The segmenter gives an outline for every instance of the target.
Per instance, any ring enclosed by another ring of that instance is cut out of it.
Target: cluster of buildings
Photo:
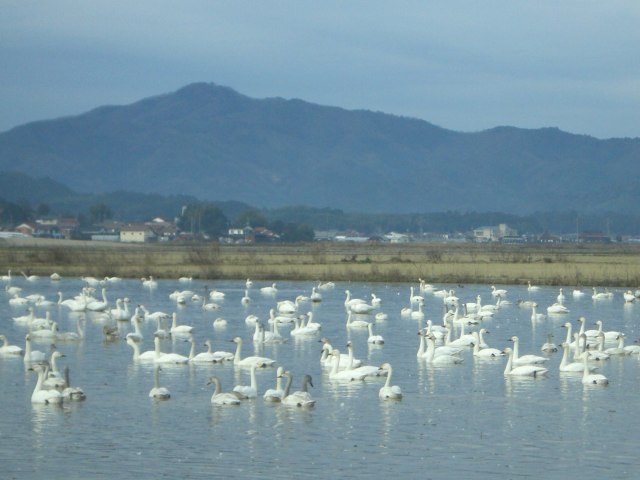
[[[180,231],[176,222],[157,217],[147,222],[124,223],[115,221],[107,221],[83,229],[75,217],[56,217],[36,220],[32,223],[23,223],[10,232],[0,232],[0,236],[22,235],[27,236],[66,239],[79,239],[139,243],[195,240],[195,236],[188,232]],[[481,226],[466,234],[406,233],[391,232],[383,235],[369,236],[353,231],[315,231],[315,241],[398,243],[421,242],[465,242],[510,244],[579,242],[584,243],[609,243],[613,241],[640,242],[640,239],[629,238],[615,239],[601,232],[584,232],[565,235],[553,235],[547,232],[541,235],[522,235],[506,224],[500,224],[496,226]],[[264,227],[255,227],[247,226],[243,228],[230,228],[226,234],[217,239],[220,243],[231,244],[276,243],[281,240],[279,235]]]

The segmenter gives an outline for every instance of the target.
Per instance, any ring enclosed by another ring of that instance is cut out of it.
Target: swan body
[[[177,314],[174,312],[172,315],[172,326],[170,330],[171,334],[181,334],[185,335],[192,334],[193,332],[193,327],[188,325],[178,325],[177,322]]]
[[[547,307],[547,313],[552,314],[566,314],[570,312],[570,310],[565,306],[559,303],[555,303]]]
[[[352,317],[352,313],[351,309],[348,313],[347,318],[347,322],[346,324],[347,328],[368,328],[369,322],[362,320],[353,320]]]
[[[276,384],[275,388],[266,390],[263,396],[264,400],[268,402],[281,402],[284,392],[282,385],[282,379],[284,371],[283,367],[277,367],[276,376]]]
[[[31,397],[31,402],[37,404],[61,404],[63,400],[62,394],[56,390],[47,390],[43,389],[44,378],[47,367],[40,364],[35,364],[29,369],[36,372],[38,376],[37,382]]]
[[[86,309],[92,311],[96,311],[98,312],[107,310],[108,306],[108,301],[106,295],[106,288],[102,288],[102,301],[97,300],[91,301],[86,305]]]
[[[159,372],[161,368],[158,364],[154,369],[154,386],[150,391],[148,397],[158,400],[167,400],[171,397],[170,392],[166,387],[161,387],[159,384]]]
[[[5,335],[0,335],[0,340],[3,344],[0,348],[0,355],[22,355],[24,351],[22,348],[16,345],[10,345]]]
[[[474,343],[473,350],[473,354],[475,357],[490,358],[494,358],[504,356],[504,354],[501,350],[494,348],[487,347],[483,348],[480,347],[480,337],[478,332],[473,332],[473,336],[477,338],[477,342]]]
[[[427,348],[424,357],[427,363],[438,366],[447,365],[454,365],[463,363],[463,358],[453,354],[447,354],[435,355],[436,350],[435,345],[435,339],[433,335],[429,335],[424,337],[427,343]]]
[[[260,288],[260,292],[263,294],[271,295],[275,295],[276,294],[278,290],[277,289],[276,283],[274,283],[270,286],[268,286]]]
[[[250,386],[242,385],[237,385],[232,389],[240,399],[248,399],[257,397],[257,391],[256,368],[256,364],[252,364],[250,368]]]
[[[215,388],[214,392],[211,398],[211,403],[215,405],[240,405],[240,400],[236,394],[227,392],[222,392],[219,378],[215,376],[209,377],[207,385],[214,384]]]
[[[79,387],[71,386],[69,374],[69,367],[65,365],[64,371],[64,375],[65,383],[67,386],[63,389],[62,394],[63,400],[80,401],[86,400],[86,395],[84,391]]]
[[[553,333],[552,335],[551,333],[547,335],[547,340],[541,347],[541,351],[544,352],[548,353],[555,352],[558,350],[557,346],[553,341]],[[569,346],[567,343],[567,348],[569,348]]]
[[[249,295],[248,290],[245,290],[244,296],[241,299],[241,303],[244,305],[248,305],[250,302],[251,304],[251,299]]]
[[[588,356],[583,354],[583,363],[584,367],[583,372],[582,383],[585,385],[608,385],[608,381],[607,377],[602,374],[595,373],[591,373],[588,366]]]
[[[155,355],[154,362],[164,364],[184,364],[188,363],[189,359],[188,357],[175,353],[167,353],[161,352],[160,347],[160,338],[156,337],[154,339],[155,351]]]
[[[354,358],[352,349],[348,354],[340,354],[339,357],[332,355],[333,349],[327,337],[320,340],[323,343],[321,359],[321,366],[332,368],[336,362],[339,370],[358,367],[362,366],[362,361],[358,359]]]
[[[127,344],[131,346],[133,350],[133,358],[134,362],[141,361],[155,361],[156,355],[156,350],[151,350],[140,353],[140,349],[138,344],[135,340],[134,337],[129,334],[127,334],[125,338]]]
[[[339,350],[335,349],[331,352],[332,357],[336,357],[337,361],[334,361],[332,368],[329,374],[330,380],[335,381],[346,381],[350,382],[363,380],[367,375],[366,373],[359,373],[352,370],[348,368],[343,370],[339,370],[339,364],[340,354]]]
[[[525,365],[513,367],[513,352],[511,348],[505,348],[504,353],[508,356],[508,360],[504,371],[504,375],[517,376],[529,376],[536,377],[546,375],[549,369],[538,365]]]
[[[532,285],[531,281],[528,281],[528,291],[533,292],[533,291],[537,291],[541,288],[538,286]]]
[[[579,373],[583,373],[585,367],[585,363],[581,361],[579,362],[569,362],[569,355],[568,355],[570,348],[567,342],[563,342],[561,345],[563,349],[563,354],[559,368],[559,372]],[[594,366],[589,369],[592,371],[596,369]]]
[[[234,364],[241,367],[250,367],[254,365],[258,367],[274,366],[275,360],[266,357],[256,356],[252,356],[241,358],[241,353],[242,341],[241,337],[236,337],[232,340],[236,345],[236,351],[234,357]]]
[[[290,372],[286,371],[281,375],[288,378],[282,395],[281,402],[284,405],[306,408],[312,408],[315,404],[315,400],[313,399],[308,391],[308,385],[313,387],[312,378],[310,375],[305,375],[303,378],[300,391],[296,391],[293,393],[289,393],[292,381],[292,376]]]
[[[204,352],[196,353],[196,348],[195,341],[192,336],[188,340],[191,344],[190,352],[189,357],[189,362],[194,363],[214,363],[217,361],[216,358],[211,350],[211,344],[210,340],[206,340],[204,345],[208,347],[208,350]]]
[[[156,321],[159,319],[167,319],[172,317],[170,315],[166,313],[161,311],[151,312],[143,305],[139,305],[139,307],[144,313],[144,317],[145,321]]]
[[[492,296],[496,297],[499,296],[503,296],[503,297],[507,295],[507,290],[503,289],[497,289],[493,284],[491,287],[491,292]]]
[[[386,372],[386,380],[384,386],[380,388],[379,393],[379,398],[382,400],[398,400],[402,399],[402,392],[400,387],[396,385],[391,386],[392,368],[389,363],[384,363],[378,368],[381,370]]]
[[[370,322],[368,326],[368,331],[369,335],[367,341],[370,344],[380,345],[384,344],[384,338],[380,335],[374,335],[373,332],[373,326]]]
[[[517,366],[522,365],[537,364],[541,364],[547,362],[548,358],[536,355],[530,354],[519,356],[519,338],[516,336],[512,336],[510,340],[513,342],[512,360],[513,364]]]
[[[538,304],[534,302],[531,307],[532,311],[531,316],[531,320],[534,321],[540,321],[545,319],[547,315],[540,313],[537,312],[537,308]]]
[[[43,352],[36,350],[32,350],[31,345],[31,338],[30,334],[25,335],[24,363],[33,362],[42,362],[46,361],[46,356]]]

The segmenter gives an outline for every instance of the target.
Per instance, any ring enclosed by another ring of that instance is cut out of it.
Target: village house
[[[157,239],[154,233],[148,225],[143,223],[133,223],[131,224],[123,225],[120,230],[120,242],[139,243],[144,243]]]

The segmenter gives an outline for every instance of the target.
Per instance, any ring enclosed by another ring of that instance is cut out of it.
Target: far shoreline
[[[144,244],[27,238],[0,239],[0,268],[20,276],[22,271],[29,275],[47,276],[55,272],[64,277],[93,276],[99,278],[114,276],[126,278],[139,278],[151,275],[159,279],[169,279],[184,276],[207,280],[251,278],[257,280],[403,282],[413,282],[421,278],[429,283],[522,284],[530,282],[541,285],[609,286],[635,288],[640,284],[640,244],[523,244],[515,245],[464,243],[413,243],[397,244],[322,242],[299,244],[269,244],[231,245],[191,243],[162,243]]]

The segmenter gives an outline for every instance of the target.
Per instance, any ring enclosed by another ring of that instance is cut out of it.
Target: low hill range
[[[300,100],[276,98],[253,99],[228,88],[210,83],[195,83],[168,94],[147,98],[126,106],[104,106],[80,115],[28,123],[0,134],[0,172],[18,172],[55,181],[77,192],[92,194],[120,191],[220,201],[233,200],[265,208],[299,205],[336,208],[353,212],[400,213],[458,211],[498,211],[523,215],[538,211],[633,212],[640,199],[640,191],[635,174],[640,156],[640,138],[601,139],[567,133],[556,128],[528,129],[501,127],[470,133],[448,130],[422,120],[363,110],[353,110],[317,105]]]

